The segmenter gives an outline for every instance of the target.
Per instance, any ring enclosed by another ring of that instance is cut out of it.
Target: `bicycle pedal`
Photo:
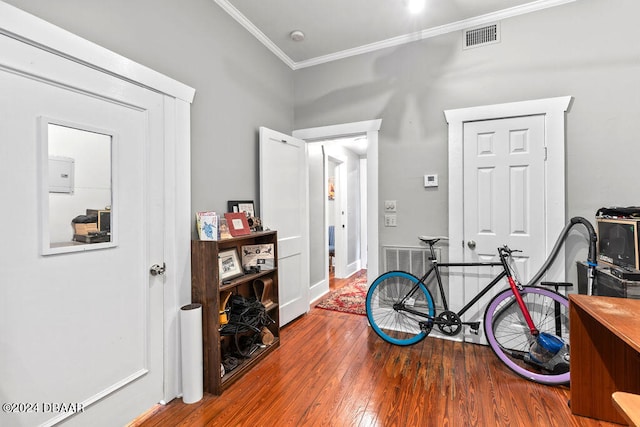
[[[480,325],[480,322],[471,322],[473,323],[469,323],[469,325],[471,329],[474,334],[478,334],[479,329]]]

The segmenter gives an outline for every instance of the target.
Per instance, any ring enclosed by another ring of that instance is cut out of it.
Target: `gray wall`
[[[211,0],[190,0],[186,2],[167,0],[67,0],[45,1],[7,0],[13,5],[108,49],[197,89],[191,112],[192,150],[192,212],[204,210],[226,211],[227,200],[258,200],[258,157],[257,134],[259,126],[266,126],[278,131],[290,134],[293,129],[293,71],[283,63]]]
[[[567,116],[566,147],[566,217],[583,216],[592,221],[598,207],[638,205],[640,173],[637,163],[640,158],[640,145],[637,140],[640,129],[640,46],[637,42],[640,32],[635,18],[640,15],[640,3],[635,0],[581,0],[569,4],[501,21],[501,43],[463,51],[460,32],[296,71],[295,76],[295,128],[303,128],[382,118],[379,142],[379,200],[398,200],[397,228],[380,227],[380,244],[417,245],[417,234],[444,234],[448,232],[447,127],[443,110],[568,95],[575,97]],[[567,253],[568,273],[574,274],[574,256],[586,257],[586,246],[580,232],[572,233]],[[427,173],[439,173],[440,185],[437,189],[424,189],[421,177]],[[383,224],[381,205],[378,220]]]

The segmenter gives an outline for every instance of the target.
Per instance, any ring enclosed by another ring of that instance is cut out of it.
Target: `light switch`
[[[385,227],[396,227],[397,225],[397,218],[396,214],[385,214],[384,218],[385,222]]]

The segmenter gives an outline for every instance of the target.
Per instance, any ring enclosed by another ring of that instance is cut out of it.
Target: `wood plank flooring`
[[[496,426],[618,426],[613,424],[572,415],[567,403],[570,393],[568,388],[543,386],[521,379],[501,364],[488,347],[439,339],[430,337],[414,346],[408,347],[393,346],[383,341],[368,327],[365,316],[315,309],[281,329],[281,346],[220,396],[207,395],[199,402],[187,406],[178,398],[165,406],[157,405],[131,423],[131,427],[172,426]]]

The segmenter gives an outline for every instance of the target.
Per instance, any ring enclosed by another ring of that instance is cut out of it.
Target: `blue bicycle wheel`
[[[508,289],[496,295],[488,305],[485,313],[484,328],[487,340],[494,353],[512,370],[523,377],[536,382],[551,385],[569,383],[569,310],[567,298],[551,290],[537,287],[524,287],[521,295],[534,323],[540,334],[536,336],[532,335],[512,292]]]
[[[368,290],[366,301],[366,311],[369,323],[373,329],[381,338],[390,343],[403,346],[415,344],[426,337],[431,327],[435,309],[432,296],[429,291],[419,279],[409,273],[400,271],[392,271],[383,274],[376,279]]]

